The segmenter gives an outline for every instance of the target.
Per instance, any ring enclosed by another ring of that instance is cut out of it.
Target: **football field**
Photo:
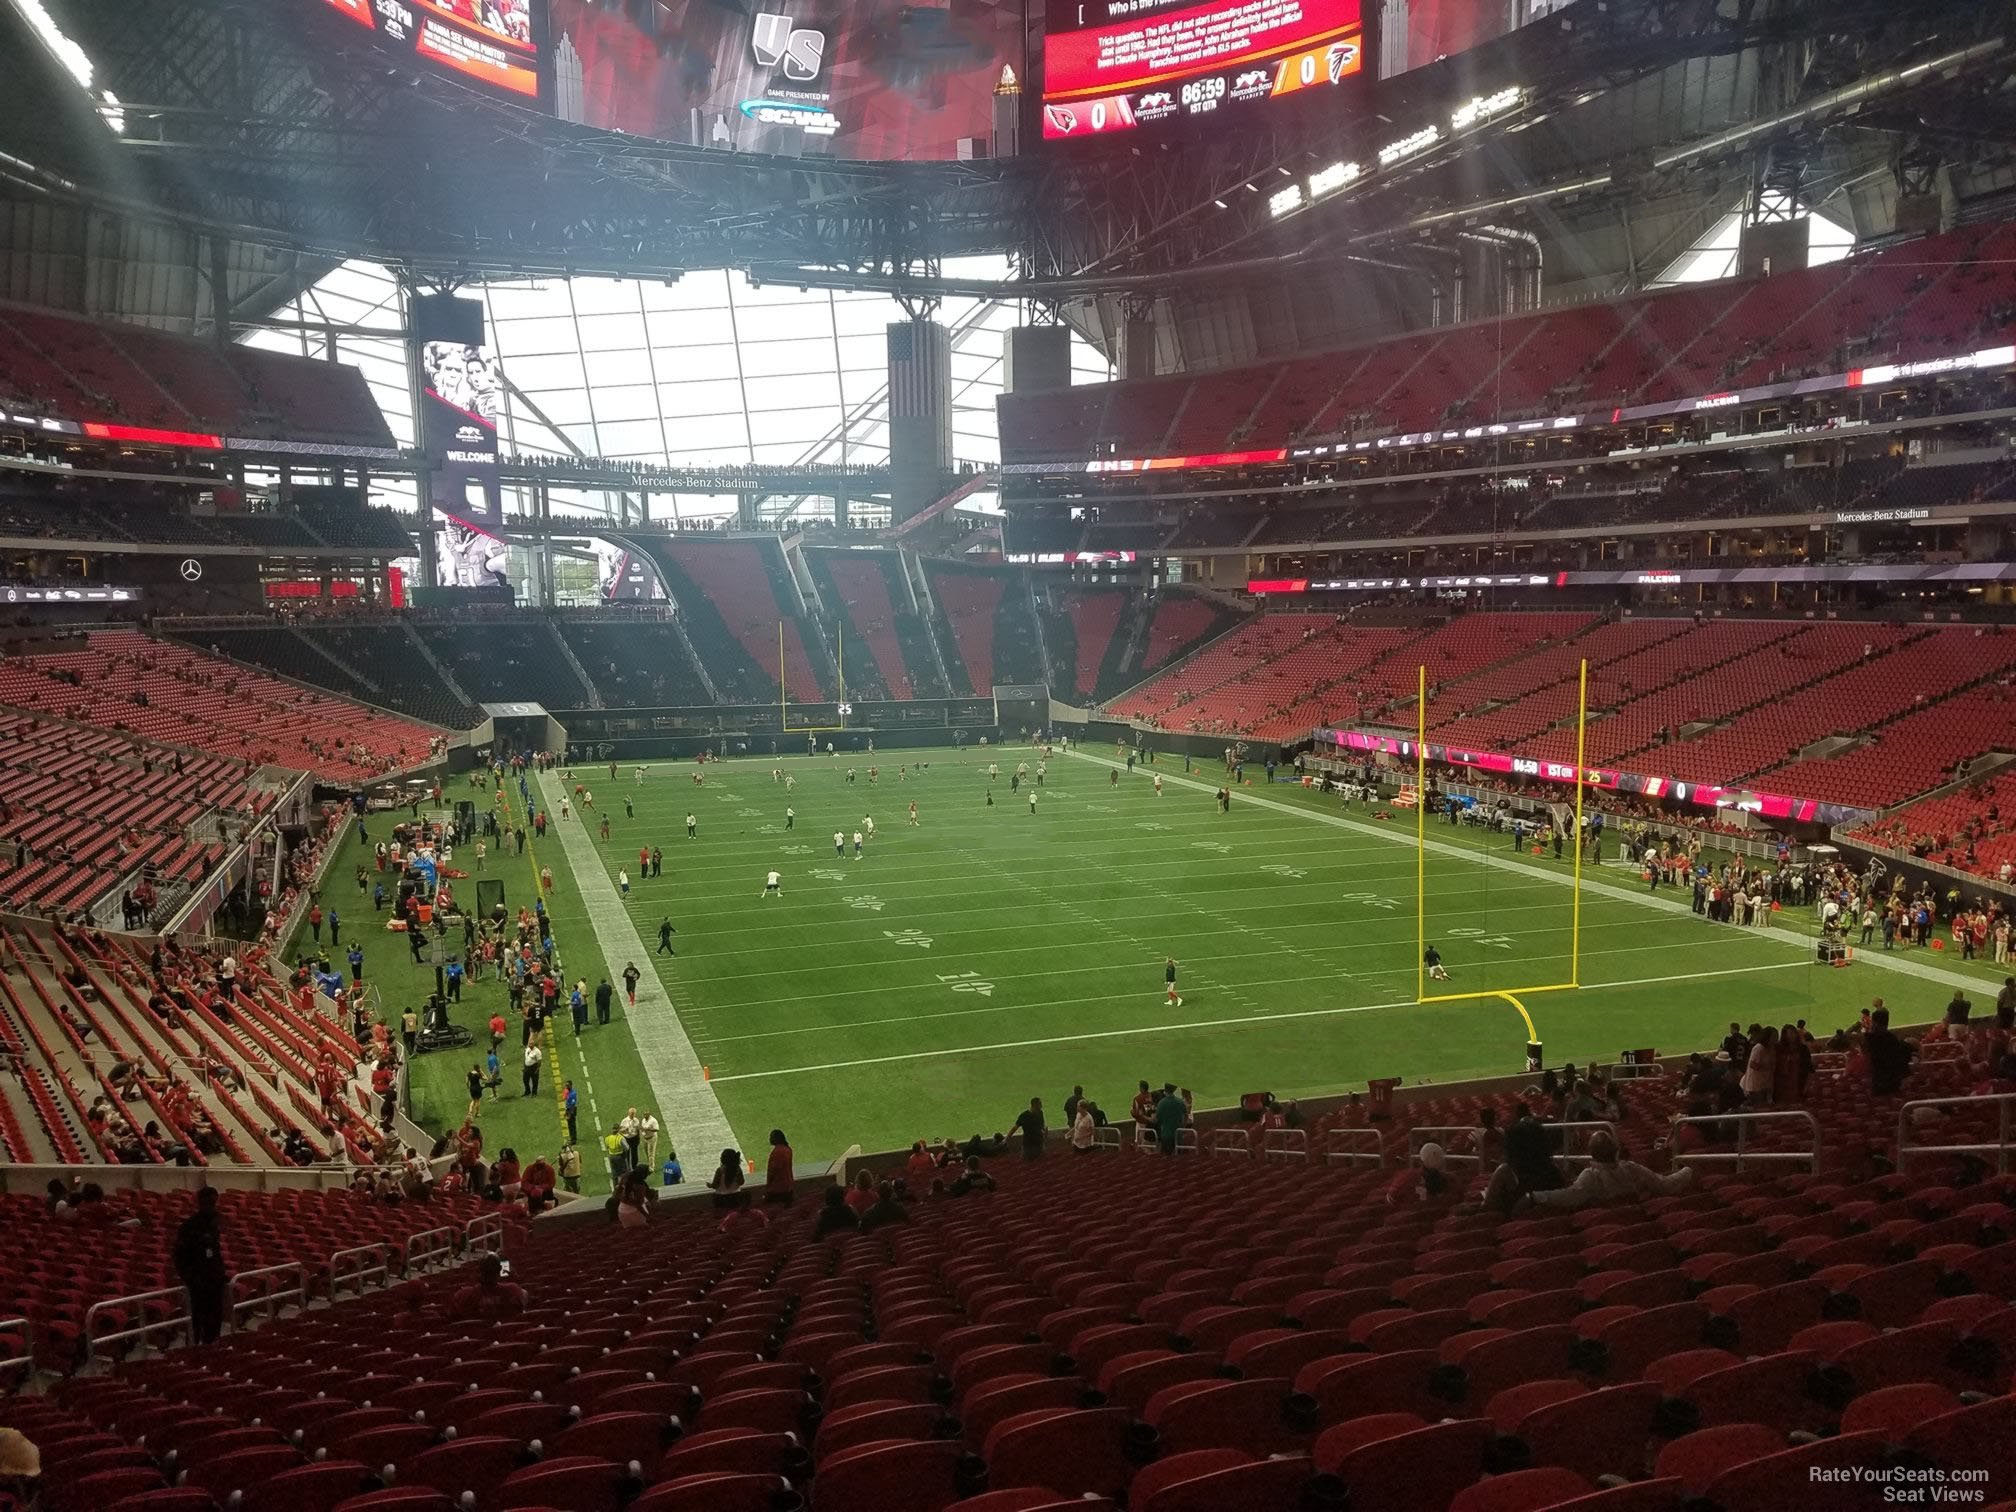
[[[1417,1005],[1414,821],[1284,784],[1241,787],[1221,814],[1216,771],[1184,772],[1180,757],[1126,773],[1103,751],[1053,758],[1033,812],[1008,775],[1031,750],[882,755],[873,785],[867,759],[823,756],[719,762],[696,787],[691,764],[577,770],[597,809],[560,822],[527,858],[491,859],[515,908],[549,864],[567,978],[617,976],[628,957],[655,974],[663,994],[579,1039],[557,1024],[539,1099],[508,1095],[484,1112],[489,1141],[545,1149],[555,1140],[557,1080],[581,1077],[583,1143],[632,1104],[659,1107],[675,1132],[722,1116],[745,1152],[783,1126],[802,1160],[1004,1128],[1034,1094],[1054,1112],[1075,1083],[1120,1116],[1139,1080],[1179,1082],[1209,1107],[1264,1088],[1285,1099],[1360,1089],[1373,1076],[1439,1081],[1520,1070],[1526,1031],[1513,1007],[1496,999]],[[1585,875],[1580,990],[1526,997],[1551,1064],[1714,1045],[1731,1019],[1836,1028],[1878,994],[1907,1022],[1935,1019],[1957,982],[1992,997],[1992,973],[1921,951],[1832,969],[1813,964],[1810,918],[1787,911],[1768,929],[1714,925],[1693,915],[1684,892],[1647,894],[1635,871],[1608,865]],[[1429,825],[1425,874],[1429,933],[1453,976],[1430,990],[1486,992],[1563,981],[1570,975],[1571,862],[1514,853],[1508,837]],[[427,1117],[459,1119],[465,1066],[438,1054],[417,1060],[414,1081]],[[483,984],[457,1016],[474,1028],[503,989]],[[550,773],[534,783],[553,812],[573,785]],[[663,877],[638,876],[637,850],[663,847]],[[1177,958],[1181,1006],[1165,1001],[1164,960]],[[654,952],[663,918],[674,923],[676,957]],[[691,1167],[712,1164],[689,1132],[681,1149]],[[781,896],[762,896],[771,869],[781,873]]]

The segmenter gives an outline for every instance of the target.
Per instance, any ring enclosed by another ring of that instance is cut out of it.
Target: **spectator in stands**
[[[293,1165],[304,1167],[313,1164],[315,1157],[314,1149],[298,1126],[287,1129],[282,1145],[282,1152]]]
[[[520,1179],[520,1189],[528,1214],[535,1215],[554,1203],[553,1193],[558,1180],[552,1164],[540,1156],[524,1169]]]
[[[876,1193],[876,1183],[872,1172],[864,1168],[857,1172],[846,1193],[846,1201],[850,1209],[858,1217],[874,1204]]]
[[[769,1153],[767,1161],[764,1201],[770,1204],[790,1205],[795,1194],[795,1177],[793,1152],[783,1131],[773,1128],[769,1135]]]
[[[1386,1200],[1389,1204],[1410,1201],[1432,1201],[1453,1195],[1456,1189],[1446,1170],[1446,1153],[1441,1145],[1432,1142],[1424,1144],[1417,1152],[1413,1164],[1399,1172],[1387,1188]]]
[[[1901,1092],[1904,1079],[1916,1054],[1916,1047],[1904,1041],[1891,1032],[1889,1009],[1879,1008],[1872,1013],[1869,1033],[1864,1038],[1863,1051],[1870,1069],[1870,1091],[1875,1096],[1894,1096]]]
[[[1765,1107],[1770,1106],[1775,1085],[1777,1032],[1765,1025],[1757,1030],[1752,1041],[1741,1080],[1746,1106]]]
[[[1674,1193],[1685,1189],[1693,1181],[1695,1173],[1692,1167],[1683,1167],[1663,1177],[1632,1161],[1621,1160],[1618,1142],[1606,1132],[1598,1132],[1589,1143],[1590,1164],[1565,1188],[1531,1193],[1531,1201],[1544,1206],[1573,1209],[1593,1204],[1624,1201]]]
[[[1083,1155],[1093,1153],[1095,1148],[1096,1124],[1089,1099],[1081,1099],[1070,1127],[1070,1144],[1074,1153]]]
[[[1018,1115],[1013,1125],[1022,1135],[1024,1159],[1029,1160],[1039,1159],[1042,1154],[1046,1131],[1041,1098],[1031,1098],[1028,1108]]]
[[[735,1203],[745,1184],[744,1168],[740,1152],[732,1147],[722,1149],[718,1166],[706,1185],[714,1194],[714,1205],[718,1208],[725,1208]]]
[[[976,1191],[989,1192],[996,1190],[997,1184],[993,1178],[984,1172],[977,1157],[968,1156],[960,1174],[947,1189],[948,1195],[955,1197],[962,1197]]]
[[[17,1429],[0,1427],[0,1512],[14,1512],[36,1505],[36,1482],[42,1473],[38,1447]]]
[[[1562,1176],[1552,1157],[1555,1137],[1544,1124],[1534,1117],[1525,1103],[1515,1104],[1513,1121],[1504,1133],[1505,1162],[1493,1173],[1484,1198],[1487,1205],[1501,1211],[1509,1211],[1519,1198],[1534,1192],[1555,1190],[1563,1184]]]
[[[875,1200],[860,1217],[859,1224],[863,1232],[894,1223],[908,1223],[909,1213],[897,1199],[895,1183],[891,1181],[882,1181],[877,1189]]]
[[[812,1230],[813,1239],[822,1239],[834,1233],[853,1233],[859,1230],[859,1220],[848,1204],[849,1189],[839,1186],[828,1186],[823,1193],[821,1210]]]
[[[497,1254],[484,1255],[479,1265],[477,1282],[457,1291],[451,1301],[449,1313],[457,1321],[492,1323],[519,1316],[525,1312],[528,1297],[522,1288],[506,1279],[505,1261]]]
[[[1803,1100],[1804,1090],[1812,1070],[1811,1052],[1806,1036],[1798,1025],[1785,1025],[1780,1028],[1777,1035],[1774,1077],[1774,1101],[1779,1104],[1794,1104]]]
[[[650,1185],[647,1173],[640,1169],[632,1169],[625,1176],[615,1197],[615,1218],[619,1225],[625,1227],[641,1227],[649,1222],[655,1211],[656,1195]]]
[[[221,1335],[226,1307],[229,1275],[223,1254],[221,1226],[217,1215],[218,1189],[206,1185],[197,1192],[196,1210],[179,1225],[172,1251],[172,1265],[187,1294],[193,1342],[212,1343]]]
[[[557,1165],[558,1173],[568,1192],[578,1194],[580,1189],[579,1183],[583,1166],[582,1158],[575,1140],[570,1137],[559,1153]]]
[[[1172,1157],[1176,1152],[1178,1135],[1188,1121],[1189,1111],[1187,1103],[1173,1083],[1165,1083],[1162,1094],[1155,1104],[1154,1119],[1160,1153]]]

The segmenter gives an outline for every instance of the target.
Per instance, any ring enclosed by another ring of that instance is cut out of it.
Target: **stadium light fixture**
[[[125,113],[122,104],[110,89],[95,87],[96,66],[84,48],[68,35],[48,10],[42,0],[13,0],[14,6],[51,56],[92,100],[100,117],[116,135],[125,135]]]
[[[1458,132],[1489,121],[1517,107],[1525,97],[1523,87],[1514,85],[1488,95],[1476,97],[1460,106],[1451,115],[1451,130]]]
[[[1356,162],[1337,162],[1311,173],[1308,182],[1308,189],[1311,200],[1352,184],[1361,176],[1362,170]]]
[[[1269,206],[1271,215],[1275,218],[1279,218],[1301,208],[1304,203],[1304,193],[1300,184],[1291,183],[1277,191],[1270,197]]]
[[[1419,129],[1381,148],[1377,156],[1381,167],[1388,167],[1426,150],[1443,139],[1440,129],[1431,125]]]

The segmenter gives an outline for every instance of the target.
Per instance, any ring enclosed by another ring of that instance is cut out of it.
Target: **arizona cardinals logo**
[[[1061,134],[1068,134],[1076,128],[1078,122],[1075,112],[1066,106],[1052,104],[1045,106],[1046,117],[1053,129]]]

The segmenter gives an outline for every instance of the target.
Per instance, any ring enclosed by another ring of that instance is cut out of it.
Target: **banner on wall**
[[[414,301],[412,332],[422,385],[421,444],[429,466],[429,496],[437,537],[438,573],[441,586],[492,587],[508,585],[508,554],[498,468],[497,424],[501,408],[502,376],[495,354],[482,341],[482,308],[479,301],[435,298]]]

